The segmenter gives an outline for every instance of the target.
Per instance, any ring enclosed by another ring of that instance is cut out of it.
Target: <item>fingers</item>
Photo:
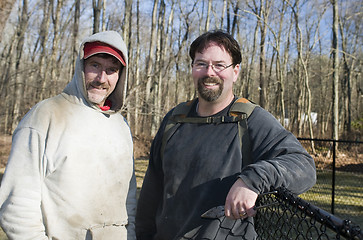
[[[256,212],[253,207],[248,207],[240,202],[235,203],[237,204],[226,204],[225,207],[225,216],[232,219],[243,219],[249,217],[254,216]]]
[[[247,212],[244,211],[239,213],[239,217],[242,218],[248,217]]]
[[[235,220],[238,219],[243,219],[248,217],[252,217],[255,216],[256,212],[253,207],[248,209],[244,207],[237,207],[235,208],[231,208],[225,209],[225,216]]]
[[[225,207],[225,216],[234,219],[238,219],[250,217],[255,216],[256,212],[253,208],[256,201],[258,195],[247,187],[240,177],[232,186],[226,198]]]

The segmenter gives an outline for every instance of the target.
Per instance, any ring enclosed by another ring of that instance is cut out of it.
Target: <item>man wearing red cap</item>
[[[132,138],[128,124],[120,112],[123,104],[124,87],[127,74],[127,51],[125,43],[117,32],[108,31],[95,34],[85,39],[81,45],[73,79],[59,95],[40,102],[29,111],[19,124],[13,135],[12,148],[0,190],[0,223],[9,239],[100,239],[106,240],[123,239],[135,239],[134,227],[136,203],[136,183],[134,171]]]

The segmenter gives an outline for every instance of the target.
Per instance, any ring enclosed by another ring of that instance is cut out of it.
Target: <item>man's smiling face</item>
[[[207,68],[199,69],[195,67],[192,68],[192,75],[194,82],[195,87],[197,88],[199,97],[209,102],[213,102],[221,98],[223,99],[233,97],[233,84],[237,79],[239,71],[239,65],[228,67],[221,71],[217,71],[213,69],[212,64],[216,66],[218,64],[226,66],[230,66],[232,63],[232,59],[228,52],[223,48],[212,42],[201,52],[196,52],[195,57],[193,64],[203,63],[204,64],[209,65]]]
[[[121,63],[114,57],[110,55],[106,58],[99,55],[95,55],[90,57],[85,60],[84,68],[85,78],[85,83],[87,94],[88,99],[92,102],[101,106],[103,106],[107,98],[114,90],[118,81],[121,67]]]

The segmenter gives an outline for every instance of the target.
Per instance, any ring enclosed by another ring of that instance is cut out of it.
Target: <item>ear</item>
[[[233,74],[234,74],[233,78],[233,82],[236,82],[237,81],[240,70],[240,64],[237,64],[233,69]]]

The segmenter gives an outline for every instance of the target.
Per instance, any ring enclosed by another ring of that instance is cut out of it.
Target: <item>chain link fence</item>
[[[258,234],[258,239],[266,239],[270,240],[279,239],[291,239],[302,240],[309,239],[313,240],[320,239],[348,239],[359,240],[363,239],[363,232],[359,226],[347,220],[343,220],[323,210],[300,198],[291,194],[286,190],[281,188],[274,194],[266,195],[259,199],[259,205],[264,205],[277,201],[279,204],[259,210],[255,218],[255,227]]]
[[[299,138],[300,141],[312,156],[314,157],[317,170],[317,182],[315,186],[307,192],[299,196],[302,198],[322,209],[329,212],[342,219],[348,219],[363,227],[363,142],[354,141],[311,139],[307,139]]]
[[[258,210],[253,222],[248,219],[241,219],[233,220],[223,216],[220,217],[216,216],[210,224],[211,228],[205,229],[199,228],[186,234],[182,239],[197,240],[195,239],[214,240],[247,240],[256,239],[255,235],[251,234],[250,227],[254,227],[257,233],[257,240],[322,240],[345,239],[359,240],[363,239],[363,232],[359,226],[348,220],[343,220],[335,216],[292,194],[284,188],[278,188],[274,193],[260,195],[256,202],[256,206],[267,206]],[[199,234],[204,236],[200,238]]]

